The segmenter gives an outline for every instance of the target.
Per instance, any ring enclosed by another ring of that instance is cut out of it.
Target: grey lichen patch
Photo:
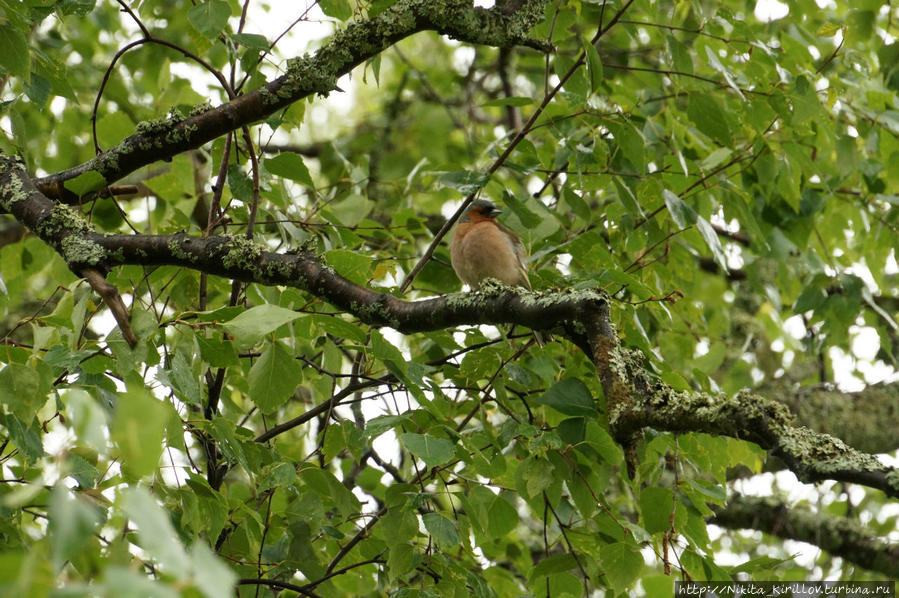
[[[858,471],[881,471],[885,467],[872,455],[859,452],[848,446],[840,440],[829,435],[815,432],[804,427],[782,429],[778,441],[778,446],[784,452],[796,457],[807,467],[812,468],[815,472],[824,474],[847,470]]]
[[[107,253],[105,249],[98,244],[79,235],[68,235],[61,241],[60,251],[64,259],[69,266],[74,268],[77,267],[96,266],[105,264],[107,257]]]
[[[197,258],[196,256],[186,251],[182,248],[179,239],[172,239],[167,245],[171,255],[176,259],[191,262],[195,262]]]
[[[237,268],[245,270],[250,270],[255,268],[263,251],[262,247],[246,237],[240,236],[230,236],[228,243],[228,250],[221,256],[222,264],[227,268]]]
[[[49,211],[39,223],[37,231],[38,236],[44,239],[52,239],[70,235],[83,235],[92,232],[91,227],[79,212],[67,205],[58,203]]]
[[[350,306],[350,311],[362,321],[370,324],[379,325],[385,325],[399,330],[400,325],[399,321],[395,318],[386,304],[380,302],[368,304],[363,304],[353,301]]]
[[[24,165],[21,160],[17,157],[2,156],[0,160],[0,177],[8,177],[6,184],[0,186],[0,205],[5,211],[10,212],[14,204],[27,199],[27,193],[24,189],[24,185],[22,177],[24,174]]]
[[[315,58],[305,55],[301,58],[292,58],[288,60],[284,85],[276,92],[282,98],[290,98],[310,92],[318,92],[325,95],[336,86],[339,65],[336,60],[322,60],[321,56],[327,52],[333,42],[322,49]]]
[[[211,102],[207,100],[201,103],[192,106],[188,114],[188,118],[189,117],[197,116],[213,109]]]

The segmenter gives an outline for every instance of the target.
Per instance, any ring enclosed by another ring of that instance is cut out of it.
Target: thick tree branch
[[[325,95],[336,89],[337,79],[365,61],[375,56],[404,38],[421,31],[430,30],[464,42],[502,47],[525,45],[546,50],[546,45],[527,37],[527,33],[542,16],[545,0],[526,0],[513,12],[473,7],[471,0],[401,0],[375,17],[354,22],[335,34],[315,54],[289,60],[286,74],[248,93],[215,108],[201,106],[192,114],[139,124],[137,133],[125,139],[116,147],[77,167],[39,179],[36,185],[49,197],[73,203],[78,198],[64,187],[64,183],[90,171],[98,172],[108,184],[153,161],[169,159],[182,152],[196,148],[229,132],[261,120],[299,100],[316,93]]]
[[[729,500],[726,507],[717,512],[710,522],[723,527],[735,529],[756,529],[777,537],[807,542],[869,570],[880,572],[892,579],[899,579],[899,545],[889,543],[866,529],[855,520],[814,512],[806,508],[787,505],[775,498],[758,498],[737,495]]]
[[[676,432],[704,432],[749,440],[770,451],[784,462],[802,481],[810,483],[827,479],[861,484],[879,489],[892,497],[899,497],[899,472],[882,464],[875,456],[855,450],[837,438],[792,425],[793,417],[788,408],[778,401],[745,391],[733,397],[713,396],[705,393],[677,391],[649,375],[644,367],[642,355],[616,346],[605,349],[599,346],[597,361],[606,394],[611,429],[619,440],[625,443],[645,427]]]

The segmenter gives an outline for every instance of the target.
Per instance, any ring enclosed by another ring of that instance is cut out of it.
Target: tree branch
[[[165,160],[187,150],[197,148],[229,132],[261,120],[299,100],[316,93],[325,95],[336,89],[337,79],[406,37],[425,30],[431,30],[464,42],[502,47],[524,45],[545,50],[546,45],[527,37],[527,33],[542,17],[545,0],[528,0],[510,14],[498,9],[474,8],[470,0],[401,0],[375,17],[354,22],[335,34],[314,54],[288,60],[287,73],[252,91],[215,108],[201,106],[186,117],[173,117],[138,124],[138,132],[84,164],[37,180],[37,186],[46,196],[72,203],[78,198],[64,187],[65,182],[91,171],[99,173],[106,182],[95,185],[97,189],[157,160]]]
[[[818,513],[806,508],[787,505],[773,497],[760,498],[737,495],[729,500],[725,508],[719,510],[709,522],[724,527],[734,529],[744,528],[756,529],[777,537],[807,542],[869,570],[880,572],[892,579],[899,579],[899,546],[885,541],[851,519]]]

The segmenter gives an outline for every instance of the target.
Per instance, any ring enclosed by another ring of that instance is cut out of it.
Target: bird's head
[[[485,200],[475,200],[470,205],[462,216],[460,221],[465,222],[476,222],[486,220],[490,220],[495,218],[502,212],[492,202]]]

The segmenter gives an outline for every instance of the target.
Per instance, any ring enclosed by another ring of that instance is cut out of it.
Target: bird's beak
[[[489,218],[495,218],[502,213],[502,210],[501,210],[497,208],[493,208],[488,215]]]

